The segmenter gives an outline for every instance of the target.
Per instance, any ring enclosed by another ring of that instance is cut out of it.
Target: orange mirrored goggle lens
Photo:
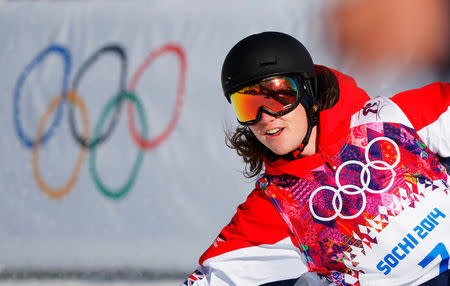
[[[251,122],[256,123],[256,121],[263,110],[272,115],[280,115],[295,107],[299,96],[298,88],[296,83],[292,78],[286,77],[272,78],[243,88],[230,96],[232,105],[234,109],[238,119],[242,123],[247,123]]]

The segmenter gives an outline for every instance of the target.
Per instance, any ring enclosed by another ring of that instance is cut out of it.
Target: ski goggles
[[[298,80],[290,77],[273,77],[245,87],[231,94],[230,99],[238,120],[242,125],[251,125],[256,123],[260,120],[262,112],[266,113],[273,116],[281,116],[288,113],[297,107],[301,100],[302,95],[298,87]]]

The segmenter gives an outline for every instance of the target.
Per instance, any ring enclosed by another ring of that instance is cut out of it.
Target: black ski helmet
[[[269,31],[251,35],[241,40],[230,50],[223,63],[221,75],[222,88],[227,99],[230,103],[230,93],[248,84],[271,76],[287,74],[298,74],[305,78],[312,78],[315,74],[314,64],[308,51],[298,40],[291,36],[280,32]]]
[[[313,61],[308,51],[298,40],[291,36],[280,32],[269,31],[251,35],[238,42],[229,52],[226,57],[222,66],[221,79],[224,94],[228,101],[231,102],[230,97],[231,93],[249,84],[272,76],[283,75],[297,75],[302,78],[305,86],[307,98],[301,102],[307,111],[317,102],[316,91],[312,82],[315,75],[315,70]],[[299,147],[287,154],[283,156],[289,159],[294,158],[299,158],[309,141],[313,126],[317,125],[318,113],[317,112],[307,117],[308,125],[307,132]]]

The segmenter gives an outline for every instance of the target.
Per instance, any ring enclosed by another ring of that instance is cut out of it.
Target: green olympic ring
[[[139,151],[129,177],[125,184],[117,190],[109,190],[101,180],[96,169],[96,146],[93,146],[91,150],[89,159],[91,175],[98,189],[106,196],[113,199],[119,199],[125,195],[131,188],[134,182],[143,159],[144,151]],[[147,121],[142,103],[134,94],[127,92],[124,94],[120,94],[112,98],[107,104],[104,110],[103,110],[94,130],[94,138],[98,138],[108,114],[111,112],[112,108],[121,102],[125,98],[133,102],[137,107],[140,122],[141,120],[143,136],[147,138]]]

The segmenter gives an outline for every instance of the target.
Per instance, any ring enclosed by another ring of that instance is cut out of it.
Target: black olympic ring
[[[82,65],[75,76],[72,86],[72,91],[77,91],[82,77],[90,66],[102,55],[106,53],[114,53],[119,56],[121,63],[121,71],[120,76],[119,89],[117,93],[120,97],[118,104],[116,104],[115,111],[104,133],[95,138],[88,140],[81,135],[77,130],[75,120],[74,104],[70,104],[69,113],[69,123],[71,132],[75,139],[82,147],[90,149],[100,143],[101,143],[110,136],[116,125],[119,117],[123,100],[125,98],[126,88],[127,62],[127,57],[125,52],[121,46],[113,44],[105,46],[98,50],[87,59]]]

